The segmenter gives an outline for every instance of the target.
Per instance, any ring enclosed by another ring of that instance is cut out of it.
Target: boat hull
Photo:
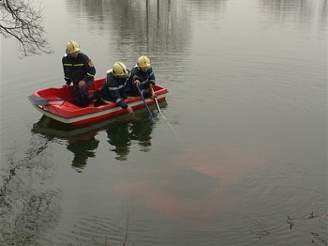
[[[79,126],[92,124],[130,113],[127,110],[120,107],[114,103],[110,103],[98,106],[94,106],[93,102],[88,107],[80,108],[72,103],[71,92],[72,88],[49,88],[45,89],[36,90],[32,95],[41,97],[50,101],[48,105],[33,105],[36,109],[44,115],[54,120],[68,125]],[[134,110],[140,110],[146,107],[140,97],[129,97],[126,101],[129,106]],[[154,90],[159,102],[165,101],[167,92],[167,89],[159,85],[156,85]],[[104,82],[104,79],[96,80],[90,92],[92,93],[100,88]],[[155,104],[153,99],[144,99],[148,106]],[[53,99],[58,100],[62,100],[61,104],[56,103],[50,104]]]

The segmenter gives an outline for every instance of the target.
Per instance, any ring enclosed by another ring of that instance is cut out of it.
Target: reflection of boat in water
[[[100,141],[95,138],[99,131],[106,131],[108,139],[107,141],[111,146],[110,150],[116,154],[115,159],[120,160],[127,160],[127,156],[130,151],[131,145],[137,144],[141,147],[139,151],[147,152],[151,145],[151,135],[153,127],[153,123],[146,115],[145,111],[140,110],[135,112],[135,117],[131,117],[131,115],[125,115],[109,120],[83,127],[75,127],[60,123],[44,116],[32,127],[32,132],[44,135],[49,139],[56,138],[67,140],[67,149],[74,154],[72,165],[77,171],[81,171],[86,165],[89,158],[94,158]],[[166,106],[165,101],[161,103],[161,107]]]
[[[129,114],[120,116],[115,118],[82,127],[77,127],[61,123],[45,116],[42,116],[38,122],[33,125],[32,132],[42,134],[48,137],[54,137],[64,139],[68,139],[72,137],[87,133],[93,131],[98,131],[106,129],[125,123],[130,122],[147,121],[147,116],[145,110],[139,110],[134,112],[134,116]],[[160,103],[160,107],[166,107],[167,104],[165,100]],[[156,107],[152,104],[151,108],[153,109]]]
[[[92,103],[86,107],[81,108],[73,103],[72,96],[73,92],[71,87],[66,87],[64,88],[50,88],[40,89],[34,92],[30,98],[35,98],[32,101],[33,106],[44,115],[57,121],[65,124],[78,126],[91,124],[114,118],[121,115],[128,114],[128,110],[122,108],[113,102],[107,103],[103,105],[97,105]],[[144,103],[140,96],[129,97],[125,100],[128,105],[135,110],[141,109],[145,107],[145,104],[149,105],[155,104],[154,100],[150,99],[151,98],[146,99]],[[157,96],[159,101],[164,101],[167,93],[167,89],[157,84],[154,87],[154,92]],[[97,79],[93,84],[89,91],[91,94],[101,89],[104,83],[105,79]],[[36,102],[38,98],[47,102],[44,106],[37,102]]]

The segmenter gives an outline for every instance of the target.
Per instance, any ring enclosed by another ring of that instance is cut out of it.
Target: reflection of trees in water
[[[92,158],[95,157],[95,150],[97,149],[99,142],[100,141],[95,138],[97,131],[92,131],[94,132],[90,132],[69,138],[68,141],[67,149],[73,153],[74,153],[74,157],[72,161],[72,166],[79,172],[81,172],[84,167],[86,166],[88,158]]]
[[[166,51],[172,52],[177,50],[181,51],[185,49],[190,40],[191,34],[191,22],[189,19],[188,10],[185,5],[185,1],[160,0],[148,0],[140,1],[128,0],[124,1],[110,0],[99,0],[90,2],[86,0],[69,1],[69,7],[75,10],[80,10],[80,14],[88,17],[92,24],[96,23],[98,25],[93,27],[103,33],[109,32],[110,38],[115,38],[116,49],[121,53],[123,57],[131,56],[131,51],[137,54],[148,52],[154,54]],[[109,31],[105,30],[109,24]],[[135,46],[131,47],[132,42]]]
[[[58,199],[59,191],[48,186],[48,181],[51,176],[52,166],[43,156],[44,151],[47,147],[49,139],[34,135],[30,143],[31,147],[26,151],[23,159],[17,161],[13,159],[13,155],[8,161],[8,167],[1,170],[3,180],[0,187],[0,245],[42,245],[41,240],[42,234],[46,233],[49,229],[53,228],[57,222],[59,211]]]
[[[326,27],[328,23],[328,0],[322,0],[319,6],[320,6],[319,8],[321,12],[320,15],[320,20],[323,27]]]
[[[140,151],[144,151],[145,152],[149,151],[151,144],[152,122],[145,120],[138,120],[132,122],[126,123],[122,123],[122,124],[111,127],[106,130],[108,136],[108,140],[109,144],[115,147],[111,150],[117,154],[116,159],[121,160],[126,160],[128,155],[130,151],[131,142],[136,141],[141,147]]]
[[[318,17],[320,22],[326,18],[328,12],[323,9],[327,9],[327,0],[319,0],[319,2],[315,2],[311,0],[300,0],[296,1],[292,0],[259,0],[260,7],[266,12],[270,14],[274,19],[274,20],[279,22],[282,21],[286,21],[291,18],[295,18],[300,22],[304,23],[308,23],[314,19],[316,15],[316,12],[318,12]]]
[[[224,10],[227,2],[227,0],[192,0],[190,1],[192,4],[193,8],[199,10],[199,13],[203,15],[209,15],[209,13],[214,13],[216,14]]]

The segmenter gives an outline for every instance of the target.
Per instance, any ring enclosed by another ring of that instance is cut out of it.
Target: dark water
[[[328,245],[327,112],[328,2],[324,0],[126,0],[122,1],[106,0],[48,0],[42,1],[45,29],[54,53],[20,59],[15,41],[1,38],[1,106],[0,245],[163,245],[170,246],[199,245]],[[27,96],[35,89],[63,84],[61,61],[66,41],[71,39],[79,40],[83,51],[93,58],[97,71],[97,77],[103,77],[114,61],[121,60],[131,67],[139,55],[146,54],[151,57],[158,82],[169,89],[167,103],[162,109],[175,131],[171,130],[161,117],[153,124],[148,123],[146,115],[140,114],[137,120],[126,118],[82,129],[67,129],[42,119],[27,101]]]

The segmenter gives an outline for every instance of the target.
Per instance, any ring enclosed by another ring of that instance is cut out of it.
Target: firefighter
[[[139,96],[141,92],[142,94],[145,98],[150,97],[154,98],[155,96],[153,89],[153,87],[155,84],[155,76],[151,66],[150,59],[146,56],[143,55],[138,58],[137,63],[133,68],[131,71],[130,77],[128,81],[127,90],[128,95],[131,96]]]
[[[129,72],[127,68],[124,63],[120,62],[115,62],[110,70],[107,71],[106,79],[105,83],[100,92],[102,101],[107,102],[109,101],[114,102],[121,107],[128,110],[129,112],[133,111],[124,100],[127,98],[126,91],[126,87],[127,81],[129,77]]]
[[[94,80],[96,72],[95,66],[89,57],[80,51],[80,45],[75,41],[72,40],[67,43],[66,48],[66,53],[62,60],[63,67],[66,84],[63,86],[69,86],[73,83],[73,99],[75,103],[79,106],[84,107],[88,105],[91,101],[91,97],[88,91]]]

